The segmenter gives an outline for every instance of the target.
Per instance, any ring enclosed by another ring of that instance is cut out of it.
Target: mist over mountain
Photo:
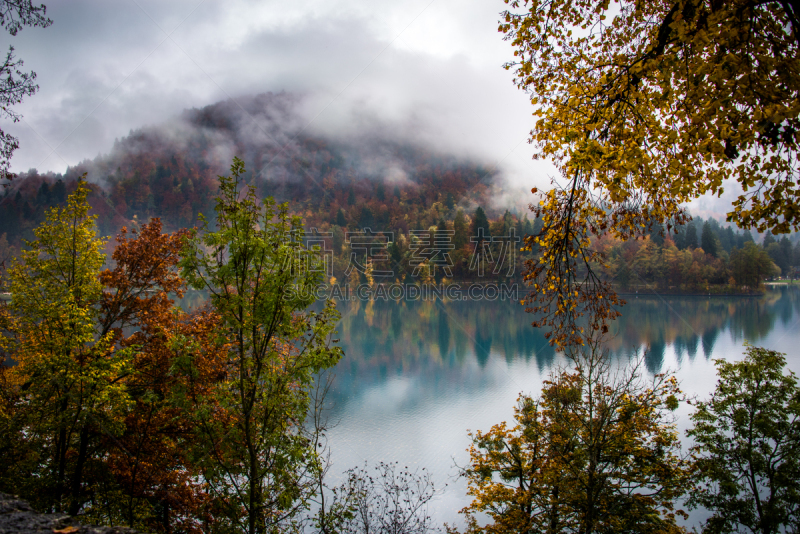
[[[69,168],[64,174],[30,172],[22,173],[5,193],[0,210],[0,223],[10,240],[31,236],[31,231],[43,218],[45,208],[60,202],[83,173],[95,187],[91,200],[102,235],[114,235],[121,227],[159,216],[169,230],[197,225],[199,213],[211,214],[219,175],[227,173],[234,155],[246,161],[248,183],[257,188],[259,196],[290,202],[292,211],[303,215],[307,224],[315,227],[344,226],[352,227],[369,226],[382,230],[406,232],[411,228],[426,228],[442,219],[452,220],[459,208],[469,213],[480,205],[491,215],[499,215],[506,207],[496,203],[512,197],[498,172],[479,160],[446,153],[415,142],[411,124],[390,124],[366,115],[354,115],[345,127],[333,128],[315,124],[306,96],[287,93],[268,93],[250,97],[224,101],[198,109],[190,109],[159,125],[141,128],[116,141],[111,152]]]

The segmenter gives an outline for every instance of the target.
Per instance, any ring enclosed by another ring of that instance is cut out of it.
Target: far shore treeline
[[[521,249],[520,238],[540,232],[541,222],[520,211],[484,209],[480,204],[491,182],[480,168],[467,166],[460,169],[441,169],[417,176],[417,183],[401,187],[366,177],[348,184],[336,182],[318,205],[291,202],[290,209],[305,220],[305,243],[321,247],[328,259],[325,268],[334,283],[434,283],[521,280],[525,261],[539,251]],[[696,218],[677,229],[651,228],[645,239],[623,241],[609,237],[594,240],[593,247],[606,253],[607,264],[598,271],[622,293],[655,290],[662,293],[743,294],[757,292],[762,281],[769,279],[795,279],[800,277],[800,238],[766,234],[758,244],[750,232],[720,225],[715,219]],[[216,194],[216,179],[204,178],[189,169],[182,179],[172,178],[174,171],[160,170],[146,178],[137,170],[132,177],[89,185],[88,197],[102,235],[114,235],[123,227],[136,228],[157,215],[167,231],[199,225],[198,215],[215,216],[209,200]],[[0,262],[8,266],[51,207],[63,206],[69,193],[76,189],[78,181],[74,172],[23,175],[16,190],[6,190],[0,214]],[[128,190],[148,195],[140,206]],[[271,192],[268,180],[257,188],[261,196]]]
[[[84,172],[89,180],[88,198],[100,235],[115,236],[122,227],[135,228],[158,216],[166,232],[199,226],[201,213],[213,221],[219,176],[231,164],[222,145],[241,153],[248,174],[242,180],[253,186],[259,199],[270,197],[289,204],[290,212],[303,218],[307,241],[328,250],[327,275],[340,283],[414,283],[522,279],[525,260],[539,251],[520,251],[523,236],[540,232],[541,220],[531,218],[522,194],[510,194],[495,168],[388,137],[384,131],[349,139],[293,131],[290,124],[297,97],[283,93],[258,95],[242,103],[247,113],[229,101],[187,111],[171,124],[134,131],[116,143],[110,153],[81,163],[61,174],[28,171],[0,191],[0,261],[7,265],[43,220],[49,207],[62,206]],[[750,232],[722,226],[714,219],[696,219],[677,229],[651,228],[644,240],[619,241],[605,237],[591,245],[607,253],[608,265],[599,271],[622,292],[648,288],[677,293],[753,293],[764,277],[795,277],[800,263],[800,240],[794,235],[777,239],[770,234],[758,245]],[[251,132],[252,115],[264,118],[273,139]],[[379,236],[368,245],[359,240],[358,233],[367,228]],[[353,254],[363,258],[353,266]],[[504,206],[501,198],[515,198]]]

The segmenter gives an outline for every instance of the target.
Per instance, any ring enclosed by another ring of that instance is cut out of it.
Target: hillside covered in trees
[[[85,172],[91,185],[90,201],[101,235],[114,236],[123,227],[135,227],[157,216],[168,232],[199,225],[199,214],[214,219],[213,202],[220,174],[224,174],[233,154],[244,159],[248,183],[254,184],[260,197],[289,203],[290,211],[303,217],[307,229],[329,254],[328,273],[343,282],[406,282],[521,278],[525,261],[538,251],[519,252],[520,237],[541,231],[541,221],[529,219],[522,206],[499,206],[495,201],[507,188],[498,172],[484,163],[446,154],[392,136],[390,128],[367,124],[360,132],[335,135],[311,131],[302,119],[302,97],[283,93],[260,95],[237,102],[227,101],[186,112],[165,124],[135,131],[117,141],[109,154],[87,160],[61,174],[31,171],[21,174],[0,200],[0,262],[8,263],[44,218],[46,208],[62,204]],[[715,220],[695,219],[672,235],[655,228],[646,239],[624,243],[605,238],[594,243],[607,254],[608,264],[600,271],[624,290],[646,286],[677,292],[752,290],[765,277],[794,276],[800,263],[800,241],[767,237],[762,246],[756,245],[751,234],[720,226]],[[359,242],[359,233],[367,227],[373,232]]]

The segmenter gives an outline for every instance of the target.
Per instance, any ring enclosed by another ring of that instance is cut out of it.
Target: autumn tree
[[[0,325],[7,334],[0,346],[7,349],[15,365],[0,372],[0,486],[33,501],[40,509],[65,511],[99,523],[126,524],[152,531],[198,531],[209,500],[188,455],[193,437],[193,419],[182,399],[187,392],[203,391],[223,377],[219,360],[223,353],[217,341],[218,320],[212,312],[185,314],[175,308],[173,298],[182,296],[185,284],[176,271],[184,233],[163,234],[160,220],[153,220],[128,233],[123,227],[112,256],[113,266],[102,271],[104,241],[98,238],[87,200],[90,185],[81,181],[65,207],[51,209],[21,257],[10,269],[11,303],[0,308]]]
[[[104,263],[104,241],[98,238],[86,199],[90,186],[81,181],[75,192],[69,196],[66,207],[50,209],[45,222],[33,232],[36,237],[9,270],[11,295],[9,330],[12,334],[12,354],[17,365],[7,372],[3,386],[7,407],[3,411],[4,449],[17,459],[14,466],[5,465],[5,476],[18,479],[16,491],[30,496],[44,508],[77,515],[84,501],[83,482],[86,467],[93,454],[93,437],[99,432],[118,433],[128,397],[121,379],[129,372],[131,350],[114,350],[114,334],[110,331],[99,335],[97,329],[97,305],[103,294],[98,274]],[[4,486],[14,481],[5,479]]]
[[[316,301],[313,290],[321,283],[320,255],[303,248],[296,234],[302,230],[301,219],[288,216],[288,207],[269,198],[259,203],[254,190],[244,184],[245,163],[234,157],[230,176],[219,176],[219,195],[216,201],[216,230],[207,222],[187,240],[181,265],[183,274],[192,286],[209,292],[211,305],[221,320],[220,334],[228,342],[226,381],[209,396],[194,398],[196,419],[205,452],[204,478],[215,496],[227,505],[223,512],[233,529],[251,534],[273,532],[287,527],[303,508],[314,491],[313,476],[319,465],[314,445],[302,432],[309,405],[308,391],[317,372],[335,365],[342,351],[330,345],[330,338],[339,316],[331,300],[319,312],[307,309]]]
[[[102,464],[91,475],[93,497],[83,513],[96,522],[126,525],[149,531],[173,531],[196,532],[213,521],[208,517],[210,498],[199,478],[201,472],[191,456],[195,433],[190,405],[185,398],[207,395],[224,377],[224,345],[218,342],[219,317],[208,309],[187,313],[176,306],[174,300],[185,295],[185,283],[176,271],[185,231],[164,235],[160,220],[155,219],[129,232],[124,227],[118,236],[112,257],[114,266],[103,271],[99,277],[105,288],[99,305],[98,330],[112,332],[119,350],[135,349],[124,384],[129,398],[120,432],[115,434],[101,433],[97,449],[103,454]]]
[[[531,136],[538,157],[551,159],[562,175],[534,209],[545,221],[542,232],[527,242],[544,248],[540,262],[531,265],[529,282],[536,285],[532,308],[545,313],[545,324],[554,328],[554,343],[581,342],[571,337],[575,319],[585,312],[599,319],[592,327],[602,328],[615,302],[606,287],[593,277],[574,276],[579,263],[591,271],[593,262],[604,261],[590,247],[589,235],[607,233],[623,239],[641,236],[649,225],[667,223],[667,229],[686,220],[683,204],[707,193],[721,194],[726,180],[736,180],[743,189],[727,218],[743,227],[778,233],[800,228],[800,184],[797,165],[800,74],[800,21],[796,4],[774,0],[755,3],[747,1],[667,0],[661,2],[534,0],[504,0],[510,9],[503,12],[499,30],[513,44],[515,60],[504,66],[515,71],[515,84],[530,95],[537,121]]]
[[[730,533],[746,531],[761,534],[776,534],[780,532],[796,532],[800,526],[800,391],[795,374],[783,372],[787,361],[782,353],[747,345],[745,358],[739,362],[715,361],[719,378],[716,389],[708,400],[698,403],[696,412],[691,416],[694,425],[687,433],[695,442],[692,452],[695,459],[695,488],[690,492],[689,505],[706,509],[713,515],[704,522],[703,533]]]
[[[598,343],[583,348],[575,357],[575,368],[553,373],[538,398],[522,395],[515,410],[515,425],[500,423],[487,432],[477,432],[471,436],[470,465],[463,471],[473,502],[461,512],[467,515],[470,532],[497,533],[513,532],[574,533],[619,532],[680,532],[675,522],[674,504],[686,482],[686,466],[679,454],[679,440],[671,411],[677,407],[681,393],[674,378],[658,374],[649,383],[640,375],[638,363],[625,370],[614,371],[607,354],[601,352]],[[475,515],[480,513],[486,513],[492,522],[481,527]]]

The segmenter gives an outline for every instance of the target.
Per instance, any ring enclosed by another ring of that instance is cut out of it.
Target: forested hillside
[[[63,202],[79,177],[86,173],[93,188],[90,200],[102,235],[113,235],[121,228],[159,216],[167,230],[195,226],[200,212],[212,217],[213,200],[217,190],[217,176],[226,172],[233,155],[241,156],[249,172],[247,181],[255,183],[261,196],[274,196],[279,202],[290,201],[292,211],[304,216],[307,226],[330,230],[333,225],[348,229],[370,227],[375,230],[407,233],[411,229],[427,229],[444,217],[455,218],[457,204],[469,210],[484,202],[497,177],[496,173],[479,163],[442,154],[408,142],[393,139],[387,130],[371,130],[337,139],[306,132],[297,111],[301,99],[287,94],[263,94],[241,102],[225,101],[200,109],[189,110],[165,125],[138,130],[117,141],[109,154],[85,161],[61,174],[24,172],[5,193],[0,210],[0,226],[10,245],[18,246],[43,219],[46,208]]]
[[[531,252],[519,252],[519,238],[542,229],[520,206],[498,206],[495,200],[505,188],[499,172],[484,163],[446,154],[394,136],[388,126],[365,125],[362,132],[333,135],[312,131],[302,117],[302,97],[282,93],[262,95],[185,111],[182,115],[161,125],[136,130],[116,142],[111,152],[68,169],[64,174],[40,173],[33,169],[17,178],[0,199],[0,262],[9,263],[51,206],[62,204],[85,172],[91,185],[90,200],[101,235],[115,236],[122,227],[135,227],[158,216],[168,232],[198,225],[200,213],[213,219],[213,202],[218,186],[217,176],[225,173],[234,154],[245,161],[247,182],[255,185],[260,196],[288,202],[290,211],[303,217],[307,230],[316,232],[330,259],[329,273],[342,281],[428,281],[520,278]],[[605,251],[610,262],[601,272],[624,289],[646,285],[674,291],[703,291],[711,287],[756,287],[764,277],[793,275],[800,264],[800,245],[785,238],[777,243],[769,234],[762,248],[754,246],[751,234],[720,226],[715,220],[693,220],[674,235],[655,231],[645,240],[618,242],[606,238],[594,244]],[[376,233],[370,245],[356,245],[353,236],[367,227]],[[365,256],[354,265],[353,254]]]

